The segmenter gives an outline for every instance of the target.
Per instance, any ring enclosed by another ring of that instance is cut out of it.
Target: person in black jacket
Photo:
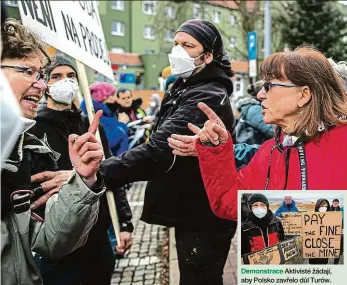
[[[47,105],[40,105],[36,119],[36,125],[31,129],[31,133],[45,140],[52,149],[61,154],[57,162],[59,170],[71,170],[72,168],[68,153],[68,146],[67,141],[70,134],[82,134],[88,131],[89,125],[88,118],[82,116],[81,111],[74,106],[72,101],[78,88],[77,79],[78,81],[75,65],[67,58],[59,55],[48,70],[49,82],[49,89],[47,99]],[[100,211],[98,220],[92,229],[85,245],[60,260],[52,260],[38,256],[37,255],[36,259],[41,271],[43,280],[46,285],[59,284],[69,284],[73,285],[82,284],[96,284],[105,285],[110,284],[115,264],[113,253],[108,237],[107,230],[111,223],[106,198],[104,195],[100,201]],[[125,189],[121,187],[118,191],[114,191],[117,210],[121,226],[121,232],[120,236],[122,245],[118,249],[118,254],[124,254],[131,244],[131,233],[133,229],[131,222],[132,214],[126,196]],[[112,156],[104,130],[100,124],[99,129],[105,156],[107,158]],[[75,86],[72,81],[76,82]]]
[[[223,270],[232,239],[235,233],[237,222],[217,218],[211,210],[200,173],[198,160],[194,157],[180,157],[173,155],[168,140],[172,134],[177,133],[183,135],[191,134],[187,124],[191,122],[198,126],[202,127],[206,118],[197,106],[197,102],[204,102],[209,106],[220,116],[230,132],[234,134],[234,119],[228,97],[233,92],[233,86],[230,78],[232,74],[231,65],[225,51],[220,33],[210,22],[201,20],[190,20],[181,25],[176,33],[174,51],[169,55],[172,71],[180,77],[169,90],[165,93],[159,114],[158,122],[148,142],[137,147],[117,157],[110,158],[104,161],[100,169],[107,186],[113,189],[130,182],[139,181],[148,181],[141,219],[147,223],[175,227],[176,243],[180,273],[180,285],[202,284],[211,285],[223,285]]]
[[[269,204],[268,200],[264,194],[256,193],[249,196],[248,201],[248,205],[250,212],[248,216],[242,224],[241,227],[241,255],[242,255],[261,250],[267,247],[275,245],[284,240],[284,231],[281,220],[277,217],[274,214],[269,208]]]
[[[342,218],[343,216],[344,207],[340,207],[339,203],[340,203],[339,199],[337,199],[335,198],[332,202],[331,206],[329,211],[341,211],[342,213]],[[334,258],[334,264],[339,264],[340,258],[342,256],[343,252],[343,247],[344,243],[343,241],[344,237],[343,233],[341,236],[340,247],[340,253],[338,258]],[[342,224],[342,229],[343,227],[343,222]]]

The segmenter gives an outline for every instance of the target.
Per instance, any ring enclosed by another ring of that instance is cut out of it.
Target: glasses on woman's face
[[[48,79],[46,75],[39,71],[33,68],[24,66],[20,66],[4,65],[0,65],[1,68],[11,68],[16,70],[24,74],[24,78],[30,82],[33,83],[35,83],[38,82],[41,78],[46,84]]]
[[[285,87],[289,88],[294,87],[302,87],[294,84],[288,83],[271,82],[265,82],[263,85],[264,89],[266,93],[273,87],[279,86],[281,87]]]

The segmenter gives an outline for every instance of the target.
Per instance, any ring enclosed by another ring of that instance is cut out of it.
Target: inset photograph
[[[340,191],[279,191],[251,192],[241,194],[240,236],[241,234],[241,263],[254,265],[279,264],[344,264],[343,255],[343,217],[344,193]]]

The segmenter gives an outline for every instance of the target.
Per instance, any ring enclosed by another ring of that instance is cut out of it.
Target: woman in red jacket
[[[235,220],[237,216],[237,190],[259,189],[322,190],[347,190],[347,97],[343,89],[342,82],[325,57],[319,52],[311,48],[299,48],[292,52],[283,52],[274,54],[265,59],[260,68],[264,83],[262,90],[258,93],[258,97],[262,102],[264,123],[277,125],[276,137],[265,142],[247,166],[237,171],[234,162],[232,139],[226,130],[222,122],[210,108],[204,104],[199,103],[199,107],[209,118],[202,129],[190,124],[190,129],[197,135],[193,136],[183,136],[173,135],[168,141],[175,155],[198,156],[200,167],[208,197],[212,208],[215,214],[220,217]]]

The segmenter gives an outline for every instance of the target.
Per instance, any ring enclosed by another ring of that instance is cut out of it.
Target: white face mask
[[[74,80],[68,78],[56,82],[49,87],[49,93],[48,93],[52,98],[56,102],[65,104],[70,105],[75,98],[79,89],[78,83]]]
[[[195,58],[191,58],[188,53],[184,50],[184,48],[179,45],[176,46],[172,48],[172,52],[168,56],[171,68],[172,74],[178,76],[182,78],[187,78],[191,76],[195,69],[196,69],[205,64],[206,63],[203,63],[197,66],[195,66],[195,60],[201,57],[203,54]]]
[[[265,209],[261,207],[256,207],[258,208],[253,208],[252,211],[255,216],[260,219],[264,217],[265,217],[265,216],[267,213],[267,209]]]
[[[319,210],[319,212],[326,212],[327,211],[327,207],[323,206],[325,207],[320,207]]]

